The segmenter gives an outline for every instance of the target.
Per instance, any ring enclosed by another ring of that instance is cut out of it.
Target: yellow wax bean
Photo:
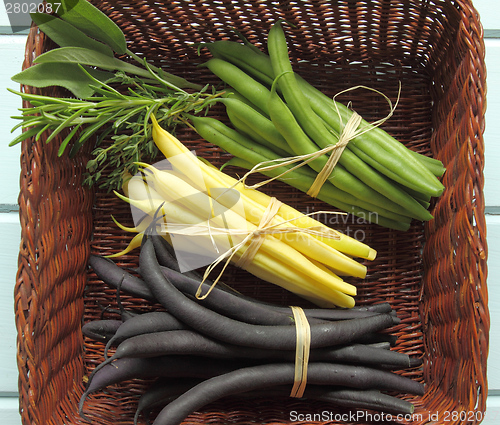
[[[137,233],[132,239],[126,248],[118,253],[105,256],[105,257],[109,258],[113,258],[122,256],[140,247],[142,242],[143,237],[143,233]]]
[[[376,251],[364,243],[333,229],[326,226],[313,218],[298,211],[285,203],[280,210],[280,216],[286,220],[294,220],[293,224],[298,227],[307,228],[320,226],[326,229],[332,230],[338,235],[340,239],[336,239],[318,236],[316,238],[328,245],[347,255],[372,260],[376,258]],[[234,186],[243,195],[247,196],[256,202],[261,205],[267,205],[269,202],[269,196],[266,194],[257,190],[245,188],[244,184],[213,167],[211,172],[218,175],[225,180],[225,184],[229,186]]]
[[[346,306],[344,301],[339,297],[338,293],[342,293],[338,288],[338,279],[324,272],[327,277],[326,281],[322,279],[317,280],[312,276],[307,273],[311,270],[307,267],[306,274],[295,269],[291,264],[283,264],[283,263],[267,253],[258,251],[255,256],[253,261],[246,269],[251,273],[258,272],[257,277],[264,278],[266,275],[266,281],[274,284],[278,284],[286,289],[292,290],[299,295],[303,294],[309,297],[321,297],[331,301],[340,306]],[[118,194],[122,198],[138,208],[143,208],[144,212],[155,213],[153,212],[159,209],[165,214],[175,211],[175,215],[187,218],[194,224],[199,223],[199,218],[193,214],[189,214],[187,210],[171,203],[165,203],[161,200],[145,201],[140,201],[128,199]],[[235,259],[239,259],[242,251],[238,251],[235,255]],[[151,210],[147,210],[152,203],[156,206]],[[302,265],[302,262],[298,262],[297,265]],[[213,237],[217,240],[217,234]]]
[[[141,233],[145,231],[151,224],[154,220],[150,217],[145,217],[137,226],[133,227],[125,226],[120,223],[112,216],[113,217],[111,217],[114,223],[122,230],[131,233]]]
[[[344,308],[350,308],[354,306],[355,302],[353,297],[334,288],[330,287],[318,287],[314,281],[307,275],[290,269],[282,264],[274,265],[268,263],[266,258],[259,258],[257,255],[255,259],[248,267],[248,271],[254,275],[262,279],[273,283],[283,288],[312,301],[319,305],[325,307],[329,304],[330,308],[333,305]],[[323,299],[323,304],[318,301]]]
[[[160,151],[167,158],[189,152],[189,150],[174,136],[159,125],[155,117],[152,114],[151,118],[153,123],[153,130],[152,135],[156,145]]]

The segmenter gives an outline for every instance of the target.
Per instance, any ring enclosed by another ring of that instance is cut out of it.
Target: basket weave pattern
[[[434,220],[424,225],[416,223],[405,233],[368,225],[355,218],[323,217],[324,221],[363,240],[379,252],[375,261],[367,263],[368,275],[364,281],[352,280],[358,288],[358,305],[389,300],[403,321],[391,330],[399,337],[396,349],[424,359],[424,366],[403,373],[427,384],[426,396],[409,398],[417,406],[415,424],[429,423],[428,412],[478,412],[469,423],[479,423],[487,396],[486,367],[489,325],[486,280],[487,252],[483,194],[485,79],[483,34],[479,19],[470,2],[457,0],[403,1],[382,0],[325,2],[321,1],[275,2],[255,0],[245,1],[155,1],[92,1],[124,30],[131,49],[155,64],[192,81],[218,83],[205,68],[196,67],[209,56],[203,49],[199,57],[196,44],[224,38],[238,40],[230,28],[236,28],[250,41],[263,48],[270,25],[281,17],[296,26],[287,30],[290,52],[296,71],[330,96],[358,84],[378,89],[395,101],[401,83],[401,98],[393,117],[383,127],[411,149],[440,158],[448,170],[443,179],[447,191],[433,205]],[[116,307],[116,294],[86,269],[89,253],[106,254],[121,251],[131,239],[111,221],[111,215],[124,224],[132,224],[129,208],[111,194],[81,186],[90,149],[84,150],[74,159],[56,157],[59,140],[46,145],[43,139],[22,142],[19,204],[22,233],[15,296],[18,351],[20,408],[23,424],[83,424],[76,410],[85,377],[103,358],[103,345],[82,338],[81,324],[89,320],[115,315],[102,307]],[[251,401],[233,398],[214,403],[185,420],[190,424],[290,423],[290,412],[311,413],[344,411],[321,403],[287,399]],[[94,424],[131,424],[135,405],[147,382],[136,380],[108,388],[88,399],[86,411]],[[305,304],[292,295],[233,268],[224,275],[224,280],[246,294],[282,304]],[[386,100],[365,90],[347,93],[338,99],[348,103],[368,121],[387,115]],[[262,190],[305,212],[329,208],[280,183],[271,183]],[[218,167],[229,157],[185,128],[177,136]],[[31,66],[35,57],[53,46],[34,26],[28,38],[24,67]],[[144,311],[154,308],[138,298],[123,296],[124,307]],[[118,264],[130,267],[137,265],[136,252],[119,258]],[[223,111],[214,107],[210,115],[226,121]],[[43,89],[42,94],[63,95],[59,90]],[[242,171],[227,167],[228,173]]]

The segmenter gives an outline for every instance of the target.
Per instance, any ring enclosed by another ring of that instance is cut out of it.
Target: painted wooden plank
[[[17,397],[0,397],[0,423],[3,425],[21,425],[21,418],[19,412],[19,402]]]
[[[14,303],[14,287],[16,279],[17,265],[17,259],[19,250],[20,238],[20,227],[17,213],[4,214],[0,214],[0,233],[2,236],[2,248],[0,251],[0,270],[2,270],[0,277],[0,332],[2,336],[2,344],[0,344],[0,393],[5,392],[17,392],[18,386],[18,372],[16,358],[16,345],[17,333],[15,324]]]
[[[485,30],[500,30],[500,21],[499,23],[498,18],[500,11],[500,3],[496,0],[473,0],[473,4],[480,16],[480,20],[482,25]]]
[[[496,425],[500,423],[500,396],[488,396],[487,400],[485,416],[483,421],[480,425]]]
[[[489,297],[489,307],[491,319],[490,342],[490,347],[488,361],[488,373],[489,389],[500,390],[500,329],[498,325],[500,322],[500,281],[497,276],[500,276],[500,216],[487,216],[487,225],[488,261],[488,281],[487,281]]]
[[[5,27],[10,26],[10,24],[8,16],[6,11],[5,2],[1,2],[0,5],[0,27]]]
[[[19,192],[19,186],[20,164],[19,160],[20,154],[20,145],[13,147],[9,147],[8,144],[20,131],[11,134],[12,127],[17,123],[15,120],[6,118],[18,114],[17,108],[22,107],[20,97],[7,91],[7,87],[14,90],[19,90],[19,84],[11,81],[11,77],[17,73],[22,69],[22,63],[24,56],[24,47],[26,43],[26,36],[16,35],[0,36],[0,57],[2,57],[2,65],[0,68],[0,86],[2,91],[0,97],[0,115],[5,118],[0,121],[0,158],[2,158],[2,167],[0,167],[0,179],[3,183],[0,187],[0,204],[16,204]]]
[[[500,170],[498,167],[498,161],[500,161],[500,121],[498,118],[500,115],[500,39],[485,39],[486,53],[487,85],[487,109],[485,117],[485,130],[484,134],[485,146],[485,171],[484,169],[485,181],[484,191],[485,201],[487,206],[500,206]]]

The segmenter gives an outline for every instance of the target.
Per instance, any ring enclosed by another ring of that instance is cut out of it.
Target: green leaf
[[[108,45],[115,52],[121,54],[125,53],[127,48],[125,36],[119,27],[106,15],[86,0],[59,0],[53,1],[49,0],[48,3],[52,4],[55,11],[58,3],[62,5],[57,11],[58,15],[64,20],[80,30],[87,35],[100,41]]]
[[[72,63],[93,66],[112,71],[120,70],[124,72],[142,76],[150,76],[149,72],[133,65],[113,57],[108,56],[90,49],[79,47],[59,47],[61,48],[54,49],[42,54],[35,59],[35,63],[49,63],[53,62],[58,63]]]
[[[42,63],[30,67],[12,77],[12,80],[18,83],[39,88],[53,86],[63,87],[69,90],[78,98],[84,99],[90,97],[95,91],[91,85],[95,85],[97,83],[83,71],[78,64],[72,63]],[[104,82],[114,76],[111,73],[93,69],[87,67],[86,71],[98,80]]]
[[[79,125],[75,126],[72,130],[66,137],[61,144],[58,151],[58,155],[59,157],[63,155],[66,148],[68,144],[73,138],[78,130],[80,129],[81,125],[80,123]]]
[[[62,47],[81,47],[96,51],[111,57],[113,56],[113,52],[111,48],[104,44],[91,38],[81,31],[69,23],[52,15],[40,13],[32,13],[31,18],[43,33],[44,33],[57,44]]]
[[[103,126],[107,124],[120,114],[120,110],[113,115],[98,121],[91,125],[86,127],[84,131],[80,134],[78,140],[75,142],[70,150],[69,155],[70,158],[73,158],[86,141]]]
[[[20,133],[17,137],[12,140],[9,144],[10,147],[15,145],[19,143],[28,138],[35,136],[40,130],[40,129],[44,127],[40,125],[29,129]]]

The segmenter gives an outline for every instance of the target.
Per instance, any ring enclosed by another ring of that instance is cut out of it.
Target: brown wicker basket
[[[181,0],[149,2],[145,0],[92,1],[124,30],[131,49],[155,63],[191,80],[217,83],[207,70],[196,66],[206,59],[206,51],[198,56],[195,43],[223,38],[236,39],[232,27],[262,48],[271,24],[281,17],[296,25],[286,30],[295,67],[304,77],[330,95],[359,84],[379,89],[394,100],[401,82],[402,96],[395,114],[383,127],[411,149],[440,158],[448,169],[443,179],[447,191],[433,205],[434,220],[424,225],[415,222],[408,232],[391,231],[353,219],[329,224],[363,239],[380,253],[363,281],[353,281],[359,288],[358,304],[390,301],[403,322],[391,330],[399,336],[396,349],[424,359],[423,367],[402,372],[427,384],[426,396],[409,398],[416,404],[416,416],[398,423],[480,423],[483,417],[487,393],[486,367],[489,326],[486,280],[487,251],[483,193],[485,82],[483,33],[478,16],[469,0],[379,0],[351,1]],[[132,221],[127,206],[110,194],[81,186],[90,149],[73,159],[57,157],[57,141],[46,145],[43,139],[24,141],[21,154],[20,215],[22,234],[15,298],[18,350],[20,408],[23,424],[84,424],[76,411],[85,376],[102,360],[103,345],[82,338],[81,324],[102,315],[112,317],[102,307],[115,306],[115,294],[86,269],[89,253],[108,254],[124,248],[130,239],[111,222],[111,213],[124,223]],[[294,411],[308,424],[319,418],[312,415],[330,411],[329,424],[379,422],[373,417],[341,421],[333,414],[346,412],[323,403],[286,399],[248,401],[232,397],[210,405],[185,420],[190,424],[292,423]],[[94,395],[88,400],[86,412],[95,424],[131,424],[137,400],[146,383],[135,379]],[[260,281],[239,270],[231,269],[224,279],[246,294],[286,305],[300,302],[285,291]],[[356,91],[341,98],[371,121],[387,114],[385,100],[368,92]],[[303,211],[327,207],[278,182],[262,189]],[[178,137],[216,165],[221,165],[228,157],[186,129]],[[25,67],[31,66],[34,58],[53,45],[33,26],[27,42]],[[123,297],[125,307],[144,310],[152,308],[139,299]],[[135,253],[120,258],[120,265],[135,266],[137,260]],[[224,120],[221,110],[213,109],[212,115]],[[42,94],[63,94],[47,88]]]

